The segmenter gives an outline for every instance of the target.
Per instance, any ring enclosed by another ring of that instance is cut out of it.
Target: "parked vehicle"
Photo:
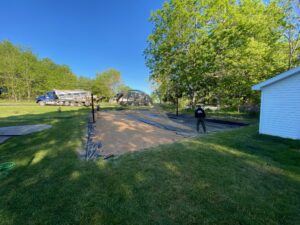
[[[126,106],[150,106],[153,104],[152,101],[151,97],[147,94],[141,91],[137,90],[129,90],[129,91],[121,93],[118,93],[115,97],[116,101],[121,105]]]
[[[38,96],[36,99],[36,103],[37,103],[42,106],[47,105],[71,106],[90,106],[91,104],[91,94],[89,91],[79,90],[55,90],[48,92],[42,96]]]

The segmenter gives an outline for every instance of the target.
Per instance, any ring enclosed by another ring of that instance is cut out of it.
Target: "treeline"
[[[13,45],[10,41],[4,41],[0,43],[0,87],[5,87],[6,91],[5,96],[11,100],[32,100],[34,97],[54,88],[61,89],[71,89],[76,88],[77,82],[77,77],[72,72],[68,66],[64,65],[58,65],[48,58],[44,59],[40,59],[28,49]]]
[[[108,99],[116,94],[116,92],[121,90],[130,89],[121,82],[121,75],[119,71],[112,69],[96,74],[96,79],[91,79],[84,77],[77,77],[67,65],[58,65],[48,58],[40,59],[30,50],[21,46],[17,46],[8,41],[2,41],[0,45],[0,97],[15,101],[26,100],[32,100],[37,96],[54,89],[82,89],[92,91],[104,99]]]
[[[79,77],[78,80],[78,88],[86,90],[90,90],[95,94],[101,99],[104,101],[107,101],[118,93],[121,92],[125,92],[131,89],[131,88],[123,83],[122,79],[121,74],[118,70],[114,69],[109,69],[100,73],[97,73],[95,79],[91,79],[86,77]]]
[[[299,2],[286,0],[280,1],[247,0],[234,1],[230,0],[171,0],[164,4],[162,8],[152,14],[151,21],[154,25],[153,33],[149,36],[147,49],[145,51],[146,63],[151,71],[151,78],[157,87],[155,94],[160,100],[174,102],[177,97],[187,98],[193,104],[199,102],[234,107],[257,104],[259,100],[259,94],[251,91],[251,86],[299,64],[299,34],[300,28],[299,17],[295,9],[299,9]]]

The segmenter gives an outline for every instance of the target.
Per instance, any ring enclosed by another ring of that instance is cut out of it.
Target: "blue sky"
[[[151,11],[154,11],[162,6],[164,0],[54,0],[0,0],[0,41],[7,39],[17,44],[31,48],[40,58],[49,57],[57,63],[69,65],[75,74],[93,78],[97,72],[100,72],[108,68],[115,68],[121,71],[124,82],[133,88],[150,92],[150,85],[148,82],[149,71],[145,65],[143,51],[147,45],[146,41],[148,36],[152,30],[152,26],[148,21]]]

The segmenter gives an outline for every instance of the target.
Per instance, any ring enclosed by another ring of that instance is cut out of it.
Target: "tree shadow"
[[[286,168],[289,167],[293,170],[294,169],[299,169],[300,153],[300,141],[298,140],[286,139],[278,137],[266,135],[262,135],[258,133],[258,126],[250,126],[250,127],[243,129],[243,133],[238,130],[234,130],[229,132],[223,133],[218,134],[217,138],[211,137],[213,138],[208,137],[204,140],[208,143],[211,143],[230,148],[235,151],[245,153],[245,154],[254,156],[268,163],[272,163],[277,166]]]

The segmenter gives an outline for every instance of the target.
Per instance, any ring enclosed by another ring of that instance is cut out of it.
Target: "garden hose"
[[[15,167],[15,163],[11,162],[4,162],[6,163],[1,163],[0,166],[0,179],[8,175],[9,171],[11,170]]]

